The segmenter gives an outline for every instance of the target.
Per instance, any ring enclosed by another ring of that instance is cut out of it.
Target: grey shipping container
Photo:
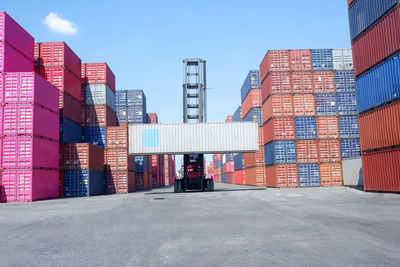
[[[343,185],[348,186],[362,186],[363,184],[362,162],[361,158],[356,158],[352,159],[342,160],[343,178]]]
[[[104,84],[87,84],[86,87],[86,104],[89,105],[107,105],[114,111],[116,111],[115,95],[112,91],[110,87],[109,87]]]

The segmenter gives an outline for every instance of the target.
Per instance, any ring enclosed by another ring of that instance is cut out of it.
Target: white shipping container
[[[86,87],[86,104],[89,105],[107,105],[114,111],[116,111],[116,105],[115,96],[114,92],[112,92],[111,88],[104,84],[87,84]]]
[[[353,65],[352,50],[350,49],[334,49],[332,50],[333,62],[333,69],[336,70],[349,70],[349,71],[353,70]]]
[[[177,124],[137,124],[129,125],[129,153],[137,155],[176,154],[188,154],[190,153],[197,154],[237,153],[254,152],[258,151],[258,124],[251,122],[237,122],[233,123],[205,123],[191,124],[187,123]]]
[[[363,186],[362,162],[361,158],[356,158],[352,159],[342,160],[343,178],[343,185],[348,186]]]

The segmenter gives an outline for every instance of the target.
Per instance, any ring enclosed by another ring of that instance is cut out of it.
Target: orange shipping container
[[[317,130],[318,138],[323,139],[334,139],[339,138],[338,118],[334,116],[324,116],[322,117],[317,117]]]
[[[114,127],[107,127],[107,129],[106,134],[107,132],[106,139],[107,139],[106,146],[108,148],[128,148],[128,127],[126,126],[118,126]]]
[[[272,117],[279,116],[285,116],[289,117],[293,116],[293,99],[292,95],[271,95],[263,104],[262,108],[263,122],[264,123],[269,119]]]
[[[276,117],[264,124],[263,128],[264,144],[266,144],[273,140],[291,140],[295,139],[295,131],[294,118],[292,117]]]
[[[262,61],[260,65],[260,81],[262,82],[268,73],[272,71],[289,71],[290,69],[289,54],[289,50],[269,50]]]
[[[297,116],[314,116],[315,114],[315,98],[313,94],[295,94],[293,97],[294,115]]]
[[[298,185],[298,173],[296,164],[285,164],[281,165],[276,165],[265,167],[266,182],[266,186],[271,187],[285,188],[288,187],[297,187]]]
[[[341,163],[324,163],[320,165],[321,182],[321,186],[341,186],[342,184],[342,168]]]
[[[136,190],[135,185],[135,176],[134,172],[129,172],[125,170],[107,170],[106,173],[106,192],[110,194],[119,193],[126,193],[133,192]]]
[[[253,167],[256,166],[263,166],[264,164],[264,146],[260,146],[258,151],[254,153],[244,153],[244,167],[247,168]]]
[[[304,140],[300,141],[300,140],[296,142],[297,154],[297,162],[300,163],[317,163],[318,161],[318,145],[316,140]]]
[[[311,94],[314,92],[313,89],[313,77],[312,72],[308,71],[298,71],[300,72],[295,71],[297,72],[292,72],[291,76],[292,86],[292,92],[295,94]]]
[[[335,91],[334,73],[331,71],[317,71],[313,73],[313,78],[314,92],[317,93],[334,93]]]
[[[311,71],[312,69],[311,50],[291,50],[290,53],[290,69],[293,71]]]
[[[116,124],[116,115],[114,111],[106,105],[95,105],[93,106],[89,105],[85,107],[85,126],[88,127],[98,127],[115,126]]]
[[[272,94],[288,94],[292,93],[291,83],[290,76],[290,72],[278,72],[274,71],[274,72],[269,73],[265,80],[261,85],[261,90],[262,102],[263,102]]]
[[[244,184],[247,185],[259,186],[263,186],[265,185],[264,166],[257,166],[259,167],[254,167],[245,169],[244,172],[245,173],[244,180]]]
[[[238,170],[234,172],[234,174],[235,180],[234,178],[235,184],[239,185],[243,185],[244,184],[245,172],[244,170]]]
[[[244,101],[241,106],[241,111],[242,109],[241,116],[242,114],[242,119],[247,115],[250,110],[251,109],[257,107],[261,107],[261,90],[259,89],[252,89],[246,97]]]
[[[128,150],[127,148],[113,148],[111,149],[106,149],[105,158],[105,164],[107,169],[118,170],[125,170],[134,171],[135,167],[134,155],[129,155]]]
[[[75,143],[73,144],[64,144],[64,152],[63,156],[64,168],[66,170],[97,170],[104,171],[104,149],[93,145],[88,143]]]
[[[340,162],[341,159],[340,154],[340,143],[338,139],[325,139],[327,140],[322,140],[318,141],[319,160],[322,164],[322,162],[326,163],[333,162]]]

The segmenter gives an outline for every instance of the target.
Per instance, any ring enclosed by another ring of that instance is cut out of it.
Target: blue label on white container
[[[145,148],[152,148],[159,147],[160,145],[160,137],[159,130],[157,129],[146,129],[142,130],[142,146]]]

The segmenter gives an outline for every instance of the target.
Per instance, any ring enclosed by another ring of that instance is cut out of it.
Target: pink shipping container
[[[44,168],[58,170],[59,166],[59,143],[57,142],[37,137],[27,136],[6,136],[3,140],[3,158],[2,167],[3,169],[26,168],[34,169],[37,168]]]
[[[26,73],[8,73],[4,76],[0,75],[0,80],[3,79],[5,80],[0,81],[0,86],[4,83],[4,95],[0,93],[0,102],[11,103],[36,103],[41,105],[59,114],[59,92],[57,88],[50,84],[38,74],[31,72]]]
[[[34,38],[24,29],[5,12],[3,10],[0,14],[0,41],[8,43],[28,58],[32,63],[34,59]]]
[[[42,107],[41,105],[26,103],[15,103],[11,104],[5,104],[4,107],[0,107],[4,110],[3,121],[3,135],[13,136],[20,135],[30,135],[49,138],[57,142],[59,141],[59,115],[55,112]]]
[[[33,72],[34,70],[34,62],[19,51],[15,49],[9,44],[5,42],[0,42],[0,72]]]
[[[115,83],[115,76],[114,74],[106,63],[84,63],[86,64],[82,64],[82,77],[83,83],[96,84],[107,84],[111,89],[114,93],[116,88]]]
[[[59,174],[58,170],[49,170],[35,169],[31,170],[25,169],[9,169],[7,170],[3,170],[2,175],[2,188],[0,192],[1,202],[28,202],[59,197]]]
[[[45,42],[43,43],[39,43],[39,62],[40,66],[49,67],[65,67],[71,71],[79,80],[79,83],[81,83],[80,78],[81,80],[81,60],[66,43],[62,42]]]
[[[317,93],[333,93],[335,92],[335,88],[334,73],[331,71],[317,71],[313,72],[313,80],[314,92]]]
[[[315,116],[315,98],[313,94],[296,94],[293,97],[294,116]]]
[[[286,71],[281,72],[277,71],[274,71],[269,73],[262,84],[261,85],[261,92],[262,102],[263,102],[272,94],[288,94],[292,93],[291,81],[290,76],[290,72]]]
[[[295,94],[311,94],[314,92],[313,85],[313,73],[310,71],[297,71],[291,73],[292,91]]]
[[[311,51],[309,50],[291,50],[290,53],[290,70],[295,71],[310,71],[312,70],[312,66]]]

